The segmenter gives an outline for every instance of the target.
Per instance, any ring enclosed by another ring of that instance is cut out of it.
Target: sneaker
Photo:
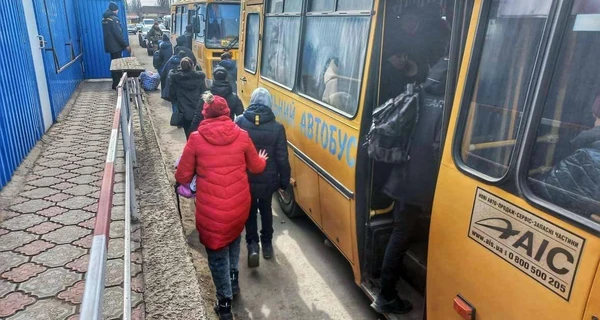
[[[248,244],[248,267],[251,268],[255,268],[259,266],[259,255],[260,249],[257,242],[252,242]]]
[[[263,255],[264,259],[271,259],[273,256],[274,251],[273,248],[272,243],[268,242],[270,243],[262,243],[262,247]]]
[[[401,299],[397,297],[391,301],[388,301],[379,295],[378,295],[373,302],[371,306],[375,311],[381,314],[391,313],[394,314],[404,314],[410,312],[413,308],[411,303],[409,301]]]
[[[214,310],[217,314],[220,320],[232,320],[234,319],[233,314],[231,310],[231,299],[225,298],[227,299],[222,299],[217,302],[214,307]]]
[[[232,270],[234,269],[230,270],[230,277],[231,283],[232,293],[234,297],[240,293],[240,289],[238,280],[239,272],[236,270]]]

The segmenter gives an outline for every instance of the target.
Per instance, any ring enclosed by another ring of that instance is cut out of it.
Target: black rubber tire
[[[287,201],[281,196],[279,192],[275,192],[276,197],[279,205],[285,215],[289,218],[295,218],[304,215],[304,213],[300,207],[299,207],[295,201],[295,197],[293,188],[290,184],[285,191],[291,195],[289,200]]]
[[[138,37],[138,38],[140,45],[142,48],[146,48],[146,44],[144,40],[142,38],[140,34]]]

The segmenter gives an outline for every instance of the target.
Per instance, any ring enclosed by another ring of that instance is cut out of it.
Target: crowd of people
[[[260,87],[252,94],[249,106],[246,110],[236,92],[235,80],[237,66],[227,51],[221,56],[222,60],[212,73],[213,80],[210,89],[206,84],[206,75],[198,64],[191,49],[190,36],[193,26],[188,26],[185,34],[178,37],[174,49],[168,37],[164,36],[160,43],[155,66],[161,77],[161,96],[172,103],[171,125],[183,128],[187,141],[177,167],[175,178],[179,185],[195,184],[196,224],[202,244],[206,247],[208,262],[216,289],[218,301],[214,308],[220,319],[233,319],[231,308],[233,297],[240,292],[238,281],[238,267],[240,256],[241,233],[246,229],[246,242],[248,249],[248,267],[254,268],[259,266],[261,247],[264,259],[271,259],[274,254],[272,242],[273,235],[271,197],[278,189],[285,190],[289,184],[291,172],[288,157],[285,128],[275,120],[270,92]],[[257,221],[259,212],[262,224],[259,239]]]

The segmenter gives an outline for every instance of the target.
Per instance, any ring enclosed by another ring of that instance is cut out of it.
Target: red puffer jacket
[[[196,214],[196,226],[199,233],[201,243],[211,250],[218,250],[228,245],[236,239],[242,232],[249,214],[251,197],[246,169],[253,173],[261,173],[266,165],[266,161],[259,156],[248,134],[231,121],[229,116],[224,115],[216,118],[206,119],[200,124],[198,131],[192,133],[185,147],[175,175],[176,180],[180,183],[189,183],[197,173]]]

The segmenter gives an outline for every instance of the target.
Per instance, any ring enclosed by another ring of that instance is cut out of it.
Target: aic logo
[[[476,225],[492,230],[499,234],[495,235],[499,240],[503,240],[519,251],[524,253],[529,257],[539,262],[545,257],[545,261],[548,267],[557,274],[562,275],[569,273],[574,262],[575,258],[571,253],[562,247],[558,246],[554,246],[546,239],[538,240],[533,232],[528,230],[524,232],[514,227],[512,223],[508,219],[500,218],[485,218],[475,222]],[[543,238],[539,233],[537,238]],[[567,267],[566,263],[570,264]]]

